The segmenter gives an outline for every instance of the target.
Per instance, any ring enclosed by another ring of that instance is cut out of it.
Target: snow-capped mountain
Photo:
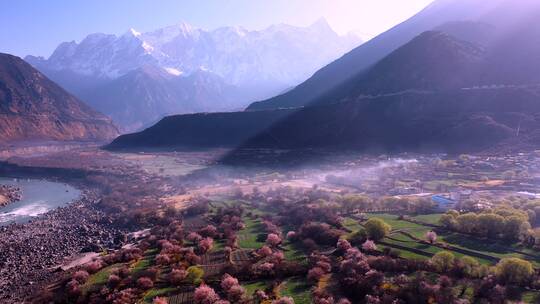
[[[323,18],[309,27],[302,28],[283,24],[275,25],[260,31],[251,31],[238,27],[223,27],[211,31],[195,28],[185,23],[174,25],[146,33],[140,33],[133,29],[120,36],[97,33],[89,35],[79,43],[73,41],[62,43],[47,60],[29,57],[29,62],[54,70],[69,70],[83,75],[113,78],[119,77],[144,65],[157,65],[174,74],[189,74],[202,68],[221,76],[228,82],[235,85],[266,83],[272,81],[291,86],[303,81],[319,68],[337,58],[360,44],[360,39],[354,35],[341,36],[335,33]]]
[[[126,90],[116,90],[117,95],[106,99],[110,101],[129,98],[131,102],[144,102],[133,99],[133,95],[127,94],[129,87],[124,76],[141,69],[150,66],[160,69],[174,77],[188,77],[193,74],[208,73],[207,79],[219,79],[219,85],[196,82],[201,90],[208,91],[205,85],[216,88],[225,85],[236,86],[234,98],[223,96],[223,92],[210,93],[211,96],[222,96],[227,102],[225,108],[223,101],[214,107],[213,102],[200,100],[202,104],[198,107],[194,106],[192,100],[163,100],[163,94],[152,97],[153,103],[177,104],[177,107],[169,107],[171,114],[187,112],[188,108],[182,104],[190,101],[189,112],[200,111],[232,110],[247,105],[250,101],[270,97],[294,86],[308,78],[318,69],[336,59],[361,43],[360,39],[353,35],[340,36],[334,32],[325,20],[321,19],[309,27],[299,27],[282,24],[258,31],[252,31],[239,27],[224,27],[212,30],[199,29],[183,23],[144,33],[131,29],[119,36],[98,33],[89,35],[79,43],[74,41],[61,43],[48,59],[31,56],[25,57],[28,62],[73,93],[94,106],[98,103],[101,111],[118,120],[95,96],[104,96],[107,92],[93,93],[110,87],[110,82],[122,78],[122,86]],[[155,120],[155,114],[147,121],[130,121],[124,114],[121,125],[144,125]],[[146,100],[152,96],[151,87],[146,86]],[[186,86],[188,82],[168,81],[167,85],[182,83]],[[135,117],[144,117],[138,113]]]

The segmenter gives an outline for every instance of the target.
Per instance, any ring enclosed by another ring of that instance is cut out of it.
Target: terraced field
[[[392,232],[389,237],[385,238],[380,248],[389,247],[398,251],[402,257],[409,258],[427,259],[432,255],[440,251],[445,250],[452,251],[456,257],[460,257],[468,255],[476,259],[483,264],[493,265],[499,260],[503,258],[515,257],[528,260],[536,267],[540,267],[540,255],[533,251],[492,241],[475,238],[471,236],[462,234],[443,231],[437,231],[438,235],[437,241],[454,247],[457,250],[452,250],[451,248],[445,249],[435,246],[420,243],[406,235],[399,233],[401,231],[405,232],[418,239],[425,240],[425,234],[434,228],[431,227],[398,219],[397,215],[387,214],[373,214],[368,217],[375,217],[383,219],[385,222],[392,226]],[[431,214],[429,215],[422,215],[411,218],[429,224],[435,224],[440,216],[440,214]],[[470,255],[463,252],[458,252],[459,249],[470,252]]]

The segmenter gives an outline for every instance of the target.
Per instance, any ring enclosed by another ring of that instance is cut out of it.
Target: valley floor
[[[191,303],[196,283],[168,284],[167,274],[179,266],[156,264],[159,247],[143,235],[131,235],[127,233],[149,228],[148,233],[155,235],[169,215],[175,213],[184,233],[197,232],[208,224],[220,228],[219,212],[240,206],[245,210],[241,217],[242,229],[235,231],[237,244],[230,253],[223,251],[230,246],[226,237],[215,237],[213,249],[201,255],[202,261],[192,265],[204,268],[205,282],[219,291],[218,280],[225,272],[226,259],[219,263],[206,261],[225,254],[233,254],[229,258],[233,266],[246,262],[251,266],[263,263],[258,252],[265,244],[269,222],[275,224],[284,241],[273,252],[282,252],[287,261],[298,263],[298,272],[276,276],[236,272],[247,295],[253,297],[256,290],[264,290],[268,296],[275,298],[291,296],[297,303],[311,303],[315,286],[304,281],[309,255],[314,249],[301,242],[285,240],[285,232],[301,229],[296,224],[275,220],[287,217],[277,204],[307,203],[300,196],[318,192],[322,201],[309,202],[304,208],[334,208],[342,221],[336,228],[341,237],[349,239],[372,218],[380,218],[392,227],[390,233],[377,242],[378,256],[390,252],[402,259],[427,262],[439,252],[452,252],[457,258],[472,257],[481,265],[494,266],[502,259],[515,257],[531,262],[535,268],[540,267],[540,259],[535,250],[517,242],[507,243],[466,232],[452,231],[442,225],[440,219],[448,208],[444,206],[419,206],[412,204],[422,197],[430,201],[433,195],[479,203],[478,210],[496,208],[504,201],[518,209],[523,204],[535,202],[540,195],[538,183],[540,177],[539,152],[504,155],[421,155],[371,156],[320,151],[296,154],[285,151],[251,150],[237,155],[232,165],[221,161],[228,151],[223,150],[171,152],[113,153],[90,146],[80,146],[53,151],[32,151],[22,156],[8,156],[0,167],[2,176],[38,177],[67,182],[85,190],[85,197],[67,207],[52,211],[28,223],[0,228],[0,251],[7,253],[0,257],[0,299],[5,303],[18,302],[25,298],[39,301],[45,296],[62,296],[65,285],[74,272],[87,266],[81,265],[106,252],[110,255],[149,243],[140,257],[110,265],[95,273],[81,287],[83,296],[89,296],[104,286],[112,273],[125,266],[134,274],[157,268],[159,274],[152,288],[135,295],[140,303],[151,303],[156,296],[168,298],[170,303]],[[339,290],[339,273],[331,273],[327,280],[314,284],[336,297],[354,296]],[[360,196],[377,203],[335,208],[348,196]],[[209,210],[193,218],[188,211],[202,201],[209,203]],[[316,252],[332,252],[335,245],[315,243]],[[433,243],[425,243],[425,234],[435,230],[439,238]],[[523,294],[523,299],[534,298],[538,292],[531,288]],[[88,252],[71,268],[58,268],[82,257],[80,252]],[[467,281],[456,281],[456,289]],[[197,244],[186,242],[190,246],[197,248]]]

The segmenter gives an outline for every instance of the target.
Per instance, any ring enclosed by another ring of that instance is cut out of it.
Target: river
[[[62,183],[33,179],[22,179],[6,178],[0,177],[0,184],[4,184],[19,187],[22,191],[22,200],[14,202],[4,207],[0,207],[0,226],[4,226],[13,223],[23,223],[28,221],[32,218],[59,207],[64,206],[80,197],[81,193],[78,189]]]

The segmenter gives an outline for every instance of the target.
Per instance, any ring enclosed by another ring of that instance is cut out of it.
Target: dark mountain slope
[[[199,147],[235,147],[260,134],[264,133],[268,128],[289,116],[293,112],[288,110],[268,110],[270,111],[251,112],[209,113],[190,114],[171,116],[165,118],[155,125],[141,132],[120,136],[107,146],[108,149],[152,148]]]
[[[300,148],[351,148],[359,150],[404,151],[442,151],[447,152],[481,150],[513,137],[521,123],[521,137],[526,141],[540,129],[540,122],[536,116],[540,113],[539,90],[508,89],[464,90],[433,94],[405,93],[397,95],[363,99],[356,101],[320,106],[307,107],[293,114],[243,145],[247,147]]]
[[[285,107],[296,107],[306,105],[331,90],[339,86],[352,77],[364,72],[371,66],[416,36],[425,31],[430,30],[447,22],[463,20],[475,20],[500,7],[501,3],[515,4],[515,1],[494,0],[486,1],[456,0],[438,0],[422,11],[408,20],[367,42],[315,73],[312,77],[289,92],[267,100],[254,103],[249,106],[247,110],[258,110]]]
[[[0,142],[8,142],[37,139],[42,140],[81,141],[102,141],[112,138],[118,134],[117,130],[108,118],[85,105],[21,59],[7,54],[0,54]]]
[[[422,34],[390,54],[371,68],[366,72],[350,79],[343,84],[328,92],[312,102],[314,104],[324,104],[331,100],[335,102],[346,100],[354,100],[363,96],[374,96],[386,94],[393,94],[406,91],[428,91],[428,92],[466,87],[477,80],[477,71],[484,63],[484,50],[480,47],[468,42],[458,40],[451,36],[441,32],[428,31]]]
[[[516,137],[526,143],[540,144],[540,87],[445,91],[437,93],[406,93],[362,99],[355,101],[326,105],[307,107],[300,110],[280,110],[177,116],[169,117],[143,132],[121,136],[109,146],[115,149],[150,147],[156,148],[171,147],[214,147],[221,146],[249,148],[301,149],[308,148],[348,148],[360,150],[454,152],[484,149]]]

